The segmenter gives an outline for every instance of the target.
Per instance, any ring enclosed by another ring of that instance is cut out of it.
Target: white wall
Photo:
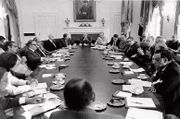
[[[5,38],[5,32],[3,18],[3,16],[4,12],[3,14],[2,4],[2,0],[0,0],[0,35],[4,36]]]
[[[67,17],[70,21],[69,27],[77,27],[82,23],[80,22],[74,22],[73,13],[73,0],[16,0],[16,1],[18,8],[20,24],[20,28],[22,43],[23,44],[29,40],[31,38],[33,38],[33,36],[24,36],[23,33],[34,33],[36,32],[35,21],[35,15],[40,14],[56,14],[57,18],[56,17],[57,22],[56,23],[57,29],[57,33],[54,33],[55,37],[62,37],[62,34],[66,32],[65,27],[66,27],[65,20]],[[96,22],[90,22],[88,23],[92,25],[92,27],[102,27],[101,20],[103,17],[105,20],[105,26],[104,28],[106,37],[109,39],[113,34],[113,30],[112,25],[114,24],[113,22],[113,18],[112,14],[119,13],[121,13],[121,0],[97,0],[96,5]],[[135,0],[133,6],[134,4],[133,15],[133,22],[132,26],[131,35],[132,36],[137,40],[139,40],[138,33],[138,25],[140,20],[140,16],[141,0]],[[163,34],[166,38],[170,38],[173,33],[174,22],[175,21],[171,20],[167,23],[165,22],[163,26]],[[118,21],[120,22],[116,24],[119,25],[121,21]]]

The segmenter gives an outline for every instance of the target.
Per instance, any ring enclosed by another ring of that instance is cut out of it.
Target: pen
[[[132,101],[132,103],[141,104],[142,104],[144,103]]]

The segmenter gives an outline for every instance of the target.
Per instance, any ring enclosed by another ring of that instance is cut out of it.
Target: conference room
[[[0,103],[0,118],[5,119],[52,119],[65,118],[82,119],[86,118],[111,119],[140,119],[144,118],[151,119],[180,119],[180,73],[179,58],[180,54],[179,31],[179,9],[180,1],[176,0],[147,0],[56,0],[52,1],[48,0],[44,1],[40,0],[0,0],[0,24],[1,28],[0,33]],[[168,9],[171,5],[171,10]]]

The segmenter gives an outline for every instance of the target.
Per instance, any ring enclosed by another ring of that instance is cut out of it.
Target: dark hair
[[[118,34],[114,34],[113,37],[118,38]]]
[[[1,79],[6,71],[6,69],[2,67],[0,67],[0,82],[1,80]]]
[[[94,101],[95,95],[91,85],[90,84],[90,83],[83,79],[79,78],[73,78],[75,79],[71,79],[66,85],[64,89],[64,93],[65,103],[68,108],[68,109],[73,110],[81,110],[88,106],[93,99]]]
[[[64,35],[63,33],[63,38],[66,38],[67,37],[67,33],[65,33]]]
[[[8,41],[6,42],[5,42],[4,46],[4,50],[7,51],[8,50],[8,46],[12,47],[12,45],[16,42],[12,41]]]
[[[174,56],[174,55],[171,51],[167,50],[158,50],[154,53],[160,53],[162,59],[163,58],[167,58],[169,62],[170,61],[173,60]]]
[[[4,41],[5,39],[5,37],[1,36],[0,37],[0,41]]]
[[[14,67],[16,63],[18,58],[17,58],[16,54],[7,52],[5,52],[1,54],[0,57],[0,67],[2,67],[6,69],[8,71],[13,67]]]
[[[26,44],[27,48],[28,47],[33,43],[31,42],[35,42],[37,41],[30,39],[32,40],[29,40]]]

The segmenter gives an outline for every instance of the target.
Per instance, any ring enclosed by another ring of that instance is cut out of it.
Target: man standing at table
[[[176,117],[180,117],[180,80],[180,67],[173,59],[173,55],[170,51],[166,50],[161,50],[163,51],[158,51],[154,54],[153,58],[153,62],[156,68],[159,69],[157,74],[154,79],[157,79],[153,82],[155,89],[156,87],[156,92],[161,95],[164,101],[165,111],[166,114],[172,114],[178,116]]]

